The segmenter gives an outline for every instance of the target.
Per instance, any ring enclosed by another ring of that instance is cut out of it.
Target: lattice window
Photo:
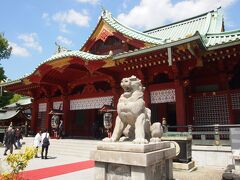
[[[151,102],[152,104],[161,103],[173,102],[177,101],[175,99],[175,89],[165,89],[167,90],[151,91],[150,94],[151,98]]]
[[[232,105],[232,109],[235,110],[240,109],[240,93],[232,93],[231,95]]]
[[[74,110],[91,109],[99,109],[103,107],[105,105],[111,105],[113,102],[113,96],[107,96],[105,97],[89,98],[83,99],[79,99],[71,100],[70,103],[70,110]]]
[[[219,124],[227,124],[229,121],[229,114],[227,100],[227,96],[225,95],[220,95],[218,96],[196,97],[194,100],[194,117],[195,125],[200,125]]]

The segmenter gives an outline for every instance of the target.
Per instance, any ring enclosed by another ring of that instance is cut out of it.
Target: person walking
[[[38,158],[38,149],[41,145],[41,140],[42,140],[41,136],[42,132],[40,131],[35,135],[33,144],[36,149],[36,153],[35,158]]]
[[[49,145],[50,145],[50,140],[49,142],[50,137],[47,129],[45,129],[41,136],[42,147],[41,156],[42,159],[48,159],[47,157]],[[45,156],[43,156],[44,152],[45,150]]]
[[[7,151],[10,150],[11,155],[13,152],[13,145],[15,142],[15,137],[13,128],[10,126],[9,127],[6,132],[4,137],[4,141],[5,149],[4,153],[5,157],[7,155]]]

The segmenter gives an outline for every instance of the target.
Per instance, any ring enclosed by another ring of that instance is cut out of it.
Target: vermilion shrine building
[[[92,136],[93,121],[102,127],[102,115],[97,112],[104,105],[112,105],[115,109],[121,92],[120,82],[122,78],[134,75],[141,79],[145,87],[145,98],[146,106],[152,110],[152,121],[161,121],[164,116],[169,125],[184,125],[193,124],[197,125],[210,124],[229,124],[240,123],[240,31],[224,31],[223,15],[217,10],[194,17],[143,32],[138,31],[123,25],[119,22],[107,11],[103,11],[100,19],[96,27],[81,49],[74,51],[63,50],[59,46],[59,51],[36,68],[32,74],[18,80],[2,84],[6,90],[20,94],[33,97],[31,128],[35,131],[41,128],[50,128],[51,110],[62,108],[65,132],[71,136]]]

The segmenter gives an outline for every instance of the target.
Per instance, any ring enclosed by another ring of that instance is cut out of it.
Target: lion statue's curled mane
[[[132,76],[127,78],[123,78],[121,82],[121,86],[125,92],[120,96],[117,106],[117,111],[118,115],[116,119],[115,125],[112,137],[108,138],[104,138],[103,141],[112,142],[120,141],[133,140],[133,143],[141,144],[145,144],[149,142],[159,142],[163,131],[160,123],[153,123],[151,126],[151,110],[145,107],[145,103],[143,98],[144,96],[144,89],[145,89],[142,85],[141,80],[134,76]]]

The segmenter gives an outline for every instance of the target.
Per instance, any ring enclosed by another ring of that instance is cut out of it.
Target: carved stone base
[[[170,143],[165,141],[166,142],[162,142],[150,144],[134,144],[129,142],[125,142],[111,143],[102,142],[97,146],[97,150],[92,152],[91,156],[94,161],[95,159],[95,180],[111,180],[115,179],[128,180],[158,180],[173,179],[173,165],[172,160],[175,155],[175,148],[170,148]]]

